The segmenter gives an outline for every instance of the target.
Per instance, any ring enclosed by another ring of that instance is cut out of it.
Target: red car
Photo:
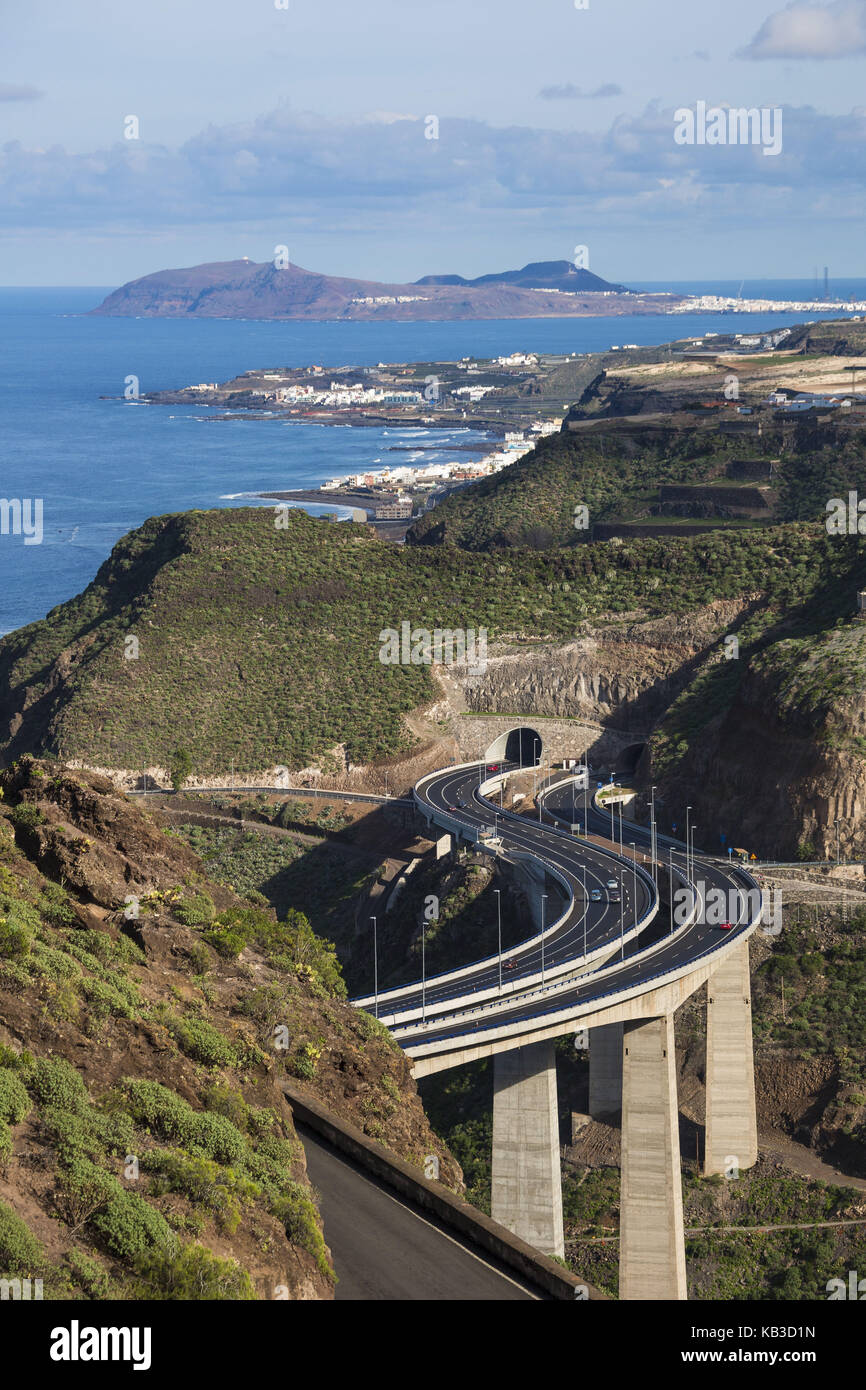
[[[729,921],[725,921],[719,924],[719,930],[729,930],[733,929],[733,924]]]

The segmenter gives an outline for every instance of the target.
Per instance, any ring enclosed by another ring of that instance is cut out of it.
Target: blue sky
[[[836,276],[863,274],[862,230],[866,208],[866,0],[780,5],[767,0],[727,0],[723,6],[684,0],[567,0],[401,0],[263,0],[153,0],[134,6],[111,0],[30,0],[15,13],[4,12],[0,84],[0,282],[8,284],[114,284],[159,268],[243,256],[266,261],[285,243],[294,262],[312,269],[396,281],[449,270],[471,275],[539,259],[571,257],[577,244],[590,246],[590,269],[618,280],[808,275],[826,262]],[[674,111],[697,104],[783,108],[783,153],[765,159],[760,148],[679,146],[673,141]],[[123,138],[127,116],[138,117],[139,139]],[[425,139],[425,117],[438,117],[438,140]]]

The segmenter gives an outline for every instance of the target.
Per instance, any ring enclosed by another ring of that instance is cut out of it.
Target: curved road
[[[499,782],[482,763],[450,768],[421,779],[413,792],[420,811],[440,826],[473,842],[484,832],[493,832],[500,841],[495,850],[507,857],[522,854],[560,879],[568,900],[566,910],[553,925],[545,924],[543,981],[541,932],[537,932],[507,954],[518,966],[499,990],[499,957],[494,956],[429,980],[354,1001],[362,1007],[375,1009],[411,1058],[438,1056],[444,1066],[451,1051],[458,1063],[461,1048],[502,1038],[531,1034],[534,1023],[563,1024],[563,1032],[618,994],[643,994],[662,980],[688,974],[705,959],[749,935],[757,924],[754,881],[741,869],[696,858],[692,873],[691,900],[698,906],[684,926],[664,927],[661,938],[646,946],[637,941],[659,909],[651,876],[627,859],[562,830],[497,808],[490,795]],[[720,888],[731,897],[730,931],[703,922],[701,908],[707,890]],[[544,805],[571,826],[572,785],[568,781],[541,794]],[[611,876],[622,881],[622,903],[610,903],[604,885]],[[586,895],[594,886],[602,888],[603,902],[588,902]],[[604,829],[605,814],[593,809],[591,823]],[[629,835],[638,842],[642,828],[629,824]],[[674,861],[675,874],[685,883],[684,869]]]

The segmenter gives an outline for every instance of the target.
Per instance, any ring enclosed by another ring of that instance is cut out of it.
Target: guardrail
[[[250,792],[263,792],[302,797],[307,796],[410,806],[414,804],[412,797],[399,797],[368,793],[362,793],[322,788],[303,788],[261,785],[228,786],[184,788],[177,792],[173,789],[159,787],[130,789],[126,794],[130,796],[163,796],[167,797],[196,795],[209,796],[222,793],[232,795]]]
[[[371,1002],[388,1003],[453,980],[465,979],[494,966],[500,960],[497,953],[455,970],[430,977],[423,982],[412,982],[375,995],[366,995],[353,1000],[356,1005],[367,1007]],[[536,950],[539,943],[560,930],[576,906],[574,894],[563,873],[535,850],[509,851],[541,864],[564,885],[568,896],[568,904],[562,915],[549,927],[510,950],[510,955]],[[658,893],[653,879],[633,860],[601,847],[594,846],[593,851],[634,870],[641,878],[649,893],[649,908],[620,939],[624,941],[640,934],[658,912]],[[421,789],[425,783],[456,771],[482,769],[485,764],[472,761],[427,774],[416,783],[413,794],[421,811],[440,823],[455,824],[465,832],[466,828],[457,817],[425,801]],[[384,1014],[395,1020],[402,1015],[408,1019],[411,1014],[422,1014],[421,1026],[427,1026],[426,1014],[446,1009],[456,1000],[472,998],[458,990],[429,1002]],[[534,824],[516,813],[496,807],[484,793],[508,775],[501,773],[480,781],[475,795],[493,815],[532,828]],[[494,986],[474,993],[486,993],[498,1000],[509,995],[525,994],[533,976],[510,982],[511,988],[503,992]],[[608,949],[603,945],[587,956],[581,955],[548,967],[548,974],[561,975],[574,969],[575,961],[588,961]],[[548,831],[559,836],[572,847],[576,844],[573,838],[554,827],[545,827]]]
[[[748,921],[739,930],[725,936],[725,942],[710,946],[690,959],[687,964],[674,966],[667,969],[644,976],[638,984],[626,983],[617,988],[603,991],[576,1005],[530,1012],[510,1019],[505,1024],[492,1022],[488,1024],[476,1023],[472,1028],[450,1034],[448,1038],[433,1040],[426,1043],[421,1040],[414,1046],[403,1041],[401,1045],[412,1055],[419,1058],[453,1050],[455,1042],[463,1038],[477,1038],[480,1034],[489,1033],[502,1028],[512,1029],[522,1024],[551,1018],[557,1014],[574,1016],[575,1008],[590,1005],[623,994],[645,992],[647,985],[671,975],[679,977],[692,971],[697,963],[754,928],[757,922]],[[433,1050],[419,1051],[423,1048]]]

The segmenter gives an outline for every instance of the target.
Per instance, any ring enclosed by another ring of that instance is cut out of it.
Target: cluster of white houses
[[[450,482],[468,482],[501,471],[532,450],[539,437],[558,432],[562,420],[535,421],[528,432],[507,432],[500,448],[476,461],[453,461],[416,466],[411,464],[379,467],[329,480],[321,485],[322,492],[358,489],[375,489],[378,493],[393,494],[376,507],[376,519],[404,519],[412,514],[412,494],[429,491]]]

